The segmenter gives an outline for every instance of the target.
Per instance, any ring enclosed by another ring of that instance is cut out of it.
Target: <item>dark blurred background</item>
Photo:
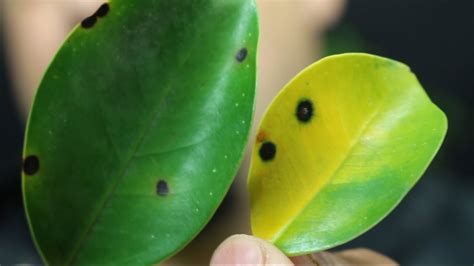
[[[382,1],[352,0],[347,3],[346,11],[341,21],[328,32],[325,42],[324,54],[364,51],[399,60],[410,66],[432,99],[448,115],[449,127],[446,139],[439,153],[421,180],[396,209],[377,226],[362,236],[337,249],[363,246],[377,250],[404,264],[437,264],[450,265],[459,264],[472,265],[474,261],[474,189],[473,118],[474,62],[474,0],[412,0],[408,1],[386,0]],[[27,263],[42,263],[32,243],[22,205],[20,171],[22,142],[24,127],[19,109],[13,96],[11,73],[6,57],[4,28],[0,26],[0,264]]]
[[[341,248],[364,246],[375,249],[392,257],[403,264],[457,264],[472,265],[474,261],[474,134],[473,130],[474,52],[474,1],[413,0],[407,1],[386,0],[382,1],[355,0],[348,2],[347,12],[340,24],[328,34],[326,50],[327,54],[354,51],[364,51],[395,59],[409,65],[434,102],[446,113],[449,123],[447,136],[440,151],[427,171],[416,186],[391,214],[372,230]]]

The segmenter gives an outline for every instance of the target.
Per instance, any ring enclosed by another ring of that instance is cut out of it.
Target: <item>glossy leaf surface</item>
[[[251,195],[251,216],[253,233],[274,243],[286,253],[292,255],[303,254],[330,248],[354,238],[375,225],[394,208],[419,179],[439,148],[446,132],[447,122],[445,115],[430,100],[416,78],[405,65],[385,58],[364,54],[344,54],[326,58],[306,68],[285,87],[269,107],[260,126],[252,157],[251,170],[249,176],[249,188]]]
[[[258,34],[255,1],[189,0],[161,0],[151,1],[117,0],[105,5],[75,29],[59,51],[41,83],[31,112],[25,141],[23,185],[25,206],[36,243],[45,261],[51,264],[150,264],[158,262],[175,253],[193,238],[211,217],[226,193],[241,161],[252,117],[256,78],[256,49]]]

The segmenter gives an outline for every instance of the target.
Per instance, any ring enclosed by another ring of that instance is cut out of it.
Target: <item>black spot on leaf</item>
[[[86,29],[88,29],[94,26],[97,21],[96,17],[95,16],[92,16],[88,17],[81,22],[81,26]]]
[[[169,191],[168,185],[166,181],[162,180],[159,180],[156,187],[156,193],[160,196],[164,196],[168,195]]]
[[[23,170],[26,175],[33,175],[38,172],[40,164],[39,162],[39,158],[38,157],[34,155],[29,155],[31,156],[26,157],[23,162]]]
[[[97,17],[101,17],[99,18],[105,17],[108,13],[110,8],[108,3],[105,3],[101,5],[94,15]]]
[[[312,103],[311,101],[307,99],[302,99],[298,104],[296,110],[296,115],[299,121],[306,123],[310,121],[312,117],[314,112],[314,108]]]
[[[108,3],[103,3],[99,8],[93,15],[86,18],[81,22],[81,26],[86,29],[92,28],[96,23],[98,18],[102,18],[106,16],[108,14],[110,7]]]
[[[237,53],[235,57],[238,62],[243,62],[247,56],[248,52],[249,51],[245,48],[241,48],[243,49],[240,49]]]
[[[276,153],[276,148],[275,144],[269,141],[265,142],[264,142],[260,148],[259,153],[260,156],[263,161],[267,161],[271,160],[275,157]]]

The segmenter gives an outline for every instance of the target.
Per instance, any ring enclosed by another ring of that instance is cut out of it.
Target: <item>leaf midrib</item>
[[[139,137],[136,144],[122,170],[119,174],[113,187],[109,193],[105,198],[103,203],[96,212],[90,224],[83,234],[74,250],[71,254],[69,259],[66,260],[65,265],[71,265],[76,260],[79,253],[90,233],[92,229],[95,225],[100,217],[103,210],[107,205],[112,197],[115,193],[118,186],[124,178],[125,174],[136,155],[143,142],[154,124],[154,122],[161,113],[163,102],[166,98],[166,95],[170,93],[173,81],[174,79],[170,78],[167,85],[163,91],[161,97],[161,99],[154,112],[151,112],[150,116],[143,132]],[[192,53],[187,53],[187,56],[174,67],[177,69],[179,69],[188,62],[191,57]],[[139,80],[138,71],[134,68],[134,72],[137,77],[137,80]],[[196,42],[198,42],[202,36],[198,34]]]
[[[151,129],[153,124],[152,122],[160,115],[162,110],[161,106],[166,96],[170,91],[171,86],[167,85],[163,91],[163,94],[159,103],[155,111],[151,113],[150,117],[143,132],[139,137],[128,159],[123,168],[118,175],[115,182],[113,187],[106,197],[103,203],[96,212],[92,221],[78,242],[77,246],[71,254],[70,259],[66,260],[65,265],[71,265],[77,257],[81,248],[85,242],[91,231],[97,222],[103,210],[107,205],[112,197],[112,196],[116,191],[118,186],[124,178],[125,174],[133,160],[138,150],[142,145],[144,140],[148,133]]]

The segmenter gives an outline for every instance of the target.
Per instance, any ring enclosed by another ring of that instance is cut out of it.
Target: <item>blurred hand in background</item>
[[[57,1],[47,0],[2,0],[5,30],[7,54],[7,59],[10,66],[13,85],[18,106],[24,121],[26,120],[33,97],[38,86],[42,76],[53,57],[72,28],[85,17],[94,12],[103,1],[95,0],[61,0]]]

